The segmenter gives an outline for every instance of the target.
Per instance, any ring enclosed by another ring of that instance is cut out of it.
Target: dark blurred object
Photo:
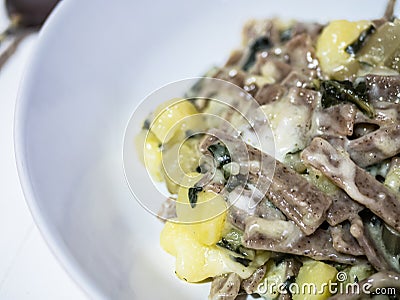
[[[7,0],[5,1],[7,13],[11,20],[17,19],[17,27],[40,27],[57,4],[60,0]]]
[[[0,48],[0,70],[4,64],[15,52],[21,41],[28,35],[34,31],[39,30],[51,12],[60,0],[5,0],[5,5],[7,13],[10,19],[10,24],[0,35],[0,46],[7,42],[8,44],[2,51]]]

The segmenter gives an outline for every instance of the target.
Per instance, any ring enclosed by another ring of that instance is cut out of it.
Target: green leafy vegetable
[[[232,252],[234,252],[245,257],[246,257],[250,254],[245,251],[246,250],[243,246],[239,245],[236,245],[230,242],[225,238],[222,238],[216,245],[222,248],[224,248]]]
[[[295,283],[296,279],[296,276],[290,276],[283,284],[284,289],[288,295],[292,296],[291,289],[290,290],[291,285]]]
[[[198,96],[203,88],[204,86],[204,79],[208,77],[214,77],[220,70],[220,68],[213,66],[206,72],[201,76],[199,80],[195,82],[193,86],[186,92],[184,97],[189,101],[194,102],[196,102],[196,100],[201,100],[201,96],[200,99]]]
[[[248,56],[242,68],[245,72],[253,66],[256,60],[256,55],[259,51],[268,50],[272,47],[272,44],[269,38],[265,36],[262,36],[254,41],[250,47]]]
[[[147,119],[143,122],[142,129],[147,130],[151,129],[150,128],[151,122],[149,119]]]
[[[290,40],[292,38],[293,30],[292,28],[289,28],[285,30],[280,33],[280,38],[281,42],[285,42]]]
[[[253,250],[246,248],[241,244],[242,235],[243,234],[233,229],[227,233],[216,245],[222,248],[223,248],[240,255],[251,260],[254,259],[255,254]]]
[[[250,266],[251,260],[244,258],[232,256],[229,257],[234,261],[239,263],[246,267]]]
[[[195,207],[197,203],[198,193],[202,191],[204,189],[201,187],[192,187],[194,188],[189,188],[188,192],[188,196],[191,207],[193,208]]]
[[[218,143],[219,144],[214,144],[209,146],[207,149],[211,152],[213,156],[217,161],[219,165],[218,166],[218,167],[222,167],[222,166],[231,162],[231,159],[230,154],[226,146]]]
[[[354,55],[359,52],[359,51],[365,44],[365,43],[369,36],[376,32],[375,26],[371,25],[366,30],[362,31],[358,38],[353,42],[345,48],[345,51],[351,55]]]
[[[236,175],[230,176],[228,181],[225,186],[228,192],[232,192],[237,186],[245,186],[247,182],[248,179],[246,175],[240,174]]]
[[[365,82],[360,82],[357,86],[353,86],[352,82],[347,80],[343,81],[327,80],[322,82],[320,87],[322,94],[322,106],[325,108],[339,104],[343,102],[349,102],[354,104],[365,114],[371,118],[375,115],[374,109],[369,103],[366,96],[366,86]]]

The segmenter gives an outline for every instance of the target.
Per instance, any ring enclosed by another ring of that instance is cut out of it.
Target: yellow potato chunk
[[[188,223],[187,228],[192,231],[196,239],[201,243],[205,245],[212,245],[216,243],[221,239],[226,217],[226,210],[227,208],[226,203],[223,197],[213,192],[205,191],[201,191],[196,194],[197,199],[195,204],[189,202],[189,189],[185,187],[180,187],[178,194],[178,198],[176,206],[178,221]]]
[[[142,130],[136,137],[135,142],[139,158],[144,164],[150,175],[154,180],[159,182],[163,181],[163,177],[161,169],[162,156],[160,147],[161,143],[153,133],[147,130]]]
[[[179,278],[189,282],[198,282],[211,277],[217,276],[229,271],[224,263],[219,249],[202,244],[198,238],[198,236],[190,225],[177,223],[167,222],[160,236],[160,243],[163,249],[170,254],[176,257],[176,273]]]
[[[196,138],[190,138],[192,139],[188,139],[182,144],[181,145],[179,149],[179,158],[178,156],[180,166],[185,174],[188,174],[194,172],[199,165],[201,153],[200,154],[199,146],[200,140]]]
[[[371,21],[360,21],[354,22],[343,20],[336,20],[338,21],[333,21],[324,29],[317,42],[316,54],[319,60],[320,65],[323,72],[334,79],[342,80],[347,78],[358,71],[358,63],[353,56],[352,56],[345,51],[346,47],[357,39],[362,31],[366,30],[371,25]]]
[[[296,283],[299,289],[298,293],[296,292],[293,296],[293,300],[323,300],[329,298],[330,294],[329,289],[329,282],[336,282],[337,269],[325,263],[317,261],[311,260],[310,261],[306,261],[300,269],[299,273],[296,280]]]
[[[197,114],[197,110],[194,105],[190,102],[186,100],[178,99],[173,99],[164,104],[162,104],[156,111],[154,115],[154,119],[150,127],[151,130],[156,136],[163,144],[168,142],[176,135],[180,133],[180,139],[184,138],[185,131],[193,128],[193,123],[197,123],[198,118],[190,118],[190,116]]]
[[[189,229],[193,231],[196,239],[201,243],[205,245],[213,245],[217,243],[221,239],[222,235],[222,230],[224,226],[226,216],[225,212],[211,220],[195,224],[188,225]]]
[[[198,148],[199,140],[198,138],[192,138],[190,139],[186,139],[183,143],[174,145],[162,151],[163,167],[164,180],[165,180],[168,189],[171,194],[177,194],[180,185],[185,176],[194,172],[200,163],[200,152]]]
[[[208,248],[194,240],[190,243],[183,243],[178,247],[180,247],[176,257],[176,273],[178,277],[186,281],[191,282],[199,282],[208,278],[209,277],[214,275],[213,273],[209,273],[206,268],[206,260],[207,256]]]
[[[247,267],[232,259],[232,253],[215,245],[207,246],[200,242],[198,237],[192,229],[190,225],[178,223],[167,222],[165,225],[160,237],[160,243],[163,249],[170,254],[176,257],[176,274],[181,279],[190,282],[199,282],[209,278],[232,272],[236,273],[243,279],[250,277],[258,267],[264,264],[271,256],[269,252],[263,251],[256,254],[256,256],[249,266]]]
[[[189,241],[194,240],[193,236],[190,232],[186,230],[184,225],[168,221],[165,224],[160,236],[160,244],[163,249],[168,253],[176,257],[177,253],[176,244],[180,244],[185,242],[185,240]]]
[[[160,243],[163,249],[168,253],[176,257],[176,273],[179,278],[191,282],[197,282],[205,279],[209,276],[204,272],[204,268],[206,264],[206,254],[209,249],[205,246],[200,244],[195,238],[192,232],[188,230],[187,225],[177,223],[167,222],[165,225],[160,237]]]

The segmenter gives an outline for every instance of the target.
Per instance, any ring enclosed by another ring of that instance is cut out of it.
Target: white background
[[[47,246],[36,226],[24,199],[17,174],[14,154],[13,137],[13,125],[14,109],[20,80],[34,47],[38,41],[38,35],[32,35],[25,39],[15,54],[0,71],[0,296],[0,300],[63,299],[85,300],[89,299],[72,280],[60,265]],[[6,27],[8,22],[3,5],[3,1],[0,1],[0,32]]]

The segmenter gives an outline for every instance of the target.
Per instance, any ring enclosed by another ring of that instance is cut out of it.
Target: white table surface
[[[52,254],[36,226],[24,199],[17,173],[14,154],[13,135],[14,109],[20,80],[33,49],[38,41],[37,35],[32,35],[25,39],[15,54],[0,71],[0,300],[52,299],[85,300],[89,299],[72,280]],[[2,0],[0,6],[0,30],[5,29],[7,22]]]

